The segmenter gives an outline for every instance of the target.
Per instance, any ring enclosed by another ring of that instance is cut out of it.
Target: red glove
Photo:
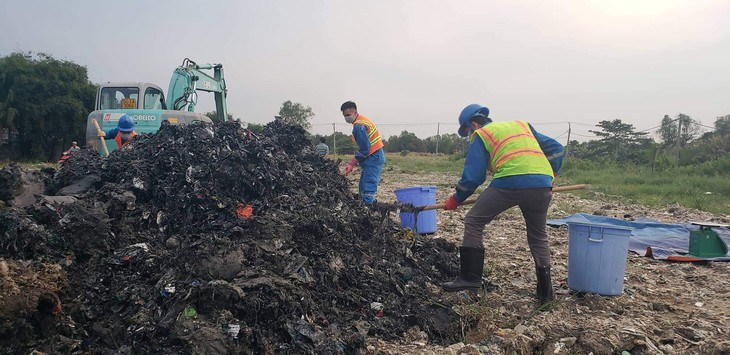
[[[352,158],[347,164],[345,170],[345,176],[349,175],[352,172],[354,168],[358,163],[357,159],[356,158]]]
[[[449,196],[449,198],[445,201],[444,205],[444,209],[447,210],[454,210],[458,208],[459,204],[459,203],[456,199],[455,194],[453,194]]]

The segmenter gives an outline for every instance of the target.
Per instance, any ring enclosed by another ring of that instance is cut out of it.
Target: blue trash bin
[[[568,222],[569,247],[568,264],[568,274],[567,283],[569,288],[573,290],[611,296],[622,294],[623,288],[628,249],[632,228],[607,225],[584,223]]]
[[[398,202],[405,203],[409,203],[417,207],[436,204],[436,186],[418,186],[409,188],[399,189],[394,191]],[[415,229],[414,226],[414,221],[416,217],[413,212],[400,212],[401,224],[403,228],[407,228],[415,230],[419,234],[424,234],[435,233],[437,229],[437,210],[421,211],[417,215],[417,219]]]

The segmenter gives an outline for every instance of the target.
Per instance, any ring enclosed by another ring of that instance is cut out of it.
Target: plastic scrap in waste
[[[170,284],[168,284],[168,285],[164,287],[162,291],[159,293],[164,297],[169,297],[173,294],[174,294],[176,290],[175,286],[173,286]]]
[[[375,312],[375,316],[378,317],[382,317],[384,314],[384,307],[383,303],[377,302],[372,302],[370,306],[371,310],[372,310]]]
[[[252,216],[253,212],[253,206],[248,204],[244,204],[242,203],[237,206],[236,211],[236,215],[240,218],[244,219],[248,219]]]
[[[226,331],[227,333],[228,334],[234,338],[238,338],[237,337],[240,331],[240,325],[236,324],[229,324]]]
[[[197,312],[195,308],[189,305],[183,310],[183,316],[187,317],[188,318],[194,318],[197,316]]]

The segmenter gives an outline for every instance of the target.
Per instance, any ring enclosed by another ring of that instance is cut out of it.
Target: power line
[[[592,136],[580,134],[573,132],[570,134],[582,137],[592,138],[596,138],[596,136]]]
[[[416,127],[437,126],[441,125],[448,126],[459,126],[458,122],[451,121],[447,122],[430,122],[408,123],[379,123],[378,126],[399,127]],[[537,125],[549,125],[572,124],[594,128],[599,128],[601,126],[571,121],[561,121],[557,122],[530,122],[530,124]],[[674,118],[674,119],[652,127],[635,131],[635,133],[641,133],[655,130],[668,123],[672,123],[677,121],[681,118]],[[338,125],[348,126],[351,124],[344,122],[332,122],[330,123],[313,123],[312,126],[333,126],[333,130]],[[574,136],[589,138],[596,138],[596,136],[577,133],[573,132]],[[704,128],[714,130],[714,127],[708,126],[697,122],[698,125]],[[568,132],[566,131],[554,138],[560,138]],[[505,121],[505,118],[494,118],[498,121]]]
[[[659,126],[652,127],[647,129],[636,131],[636,133],[645,132],[661,127],[663,125],[657,125]]]
[[[568,121],[569,123],[578,125],[592,127],[596,127],[596,125],[587,124],[578,122]]]
[[[566,131],[561,134],[555,137],[552,138],[556,139],[560,138],[565,135],[570,131]]]

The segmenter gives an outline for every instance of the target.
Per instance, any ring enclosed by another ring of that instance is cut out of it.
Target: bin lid
[[[596,223],[582,222],[576,222],[566,221],[566,224],[571,225],[579,225],[591,227],[606,228],[616,229],[620,230],[629,231],[633,231],[634,228],[632,227],[607,224]]]
[[[724,228],[730,227],[730,225],[726,224],[715,223],[711,222],[704,222],[690,221],[690,224],[705,227],[726,227]]]
[[[411,190],[428,190],[428,191],[432,190],[436,190],[436,186],[414,186],[416,187],[411,187],[399,189],[394,190],[394,192],[403,192]]]

